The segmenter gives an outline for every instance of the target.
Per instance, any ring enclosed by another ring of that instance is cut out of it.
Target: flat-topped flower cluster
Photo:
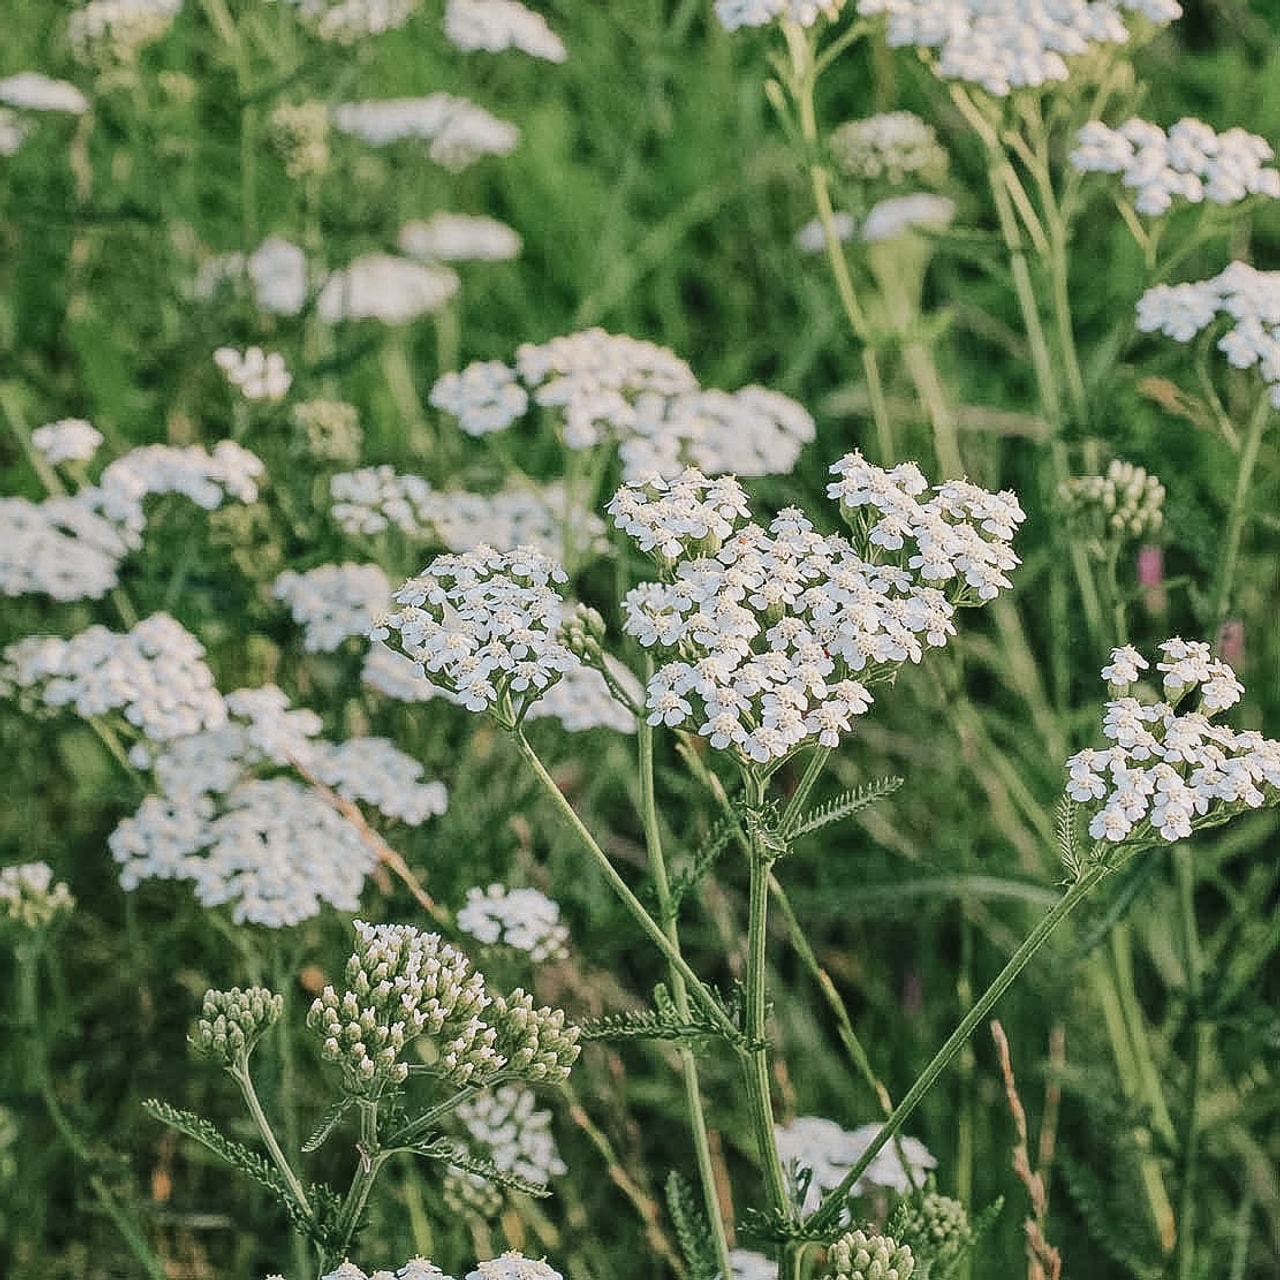
[[[1280,744],[1253,730],[1237,732],[1211,718],[1239,701],[1244,689],[1227,663],[1213,658],[1208,644],[1174,638],[1159,645],[1164,660],[1156,663],[1166,700],[1141,701],[1127,691],[1149,664],[1132,646],[1115,649],[1102,675],[1114,697],[1106,703],[1102,732],[1111,744],[1108,748],[1086,748],[1068,759],[1067,796],[1093,810],[1088,832],[1093,839],[1116,843],[1159,839],[1171,842],[1190,836],[1194,828],[1216,825],[1237,811],[1273,802],[1280,783]]]
[[[657,477],[621,488],[608,506],[614,521],[665,569],[668,581],[641,583],[624,600],[625,630],[643,644],[672,652],[647,685],[649,723],[687,728],[757,764],[780,760],[806,741],[831,746],[873,702],[868,685],[892,677],[902,662],[920,662],[926,647],[942,647],[953,632],[956,606],[986,602],[1010,584],[1005,573],[1019,562],[1008,544],[1024,513],[1011,493],[994,494],[963,481],[948,481],[921,502],[928,484],[914,463],[883,471],[855,452],[835,464],[829,492],[854,527],[855,539],[817,533],[803,512],[787,507],[766,528],[752,521],[745,493],[733,478],[710,479],[691,468],[672,483]]]

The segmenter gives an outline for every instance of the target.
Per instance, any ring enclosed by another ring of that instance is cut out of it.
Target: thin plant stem
[[[292,1006],[294,1001],[293,978],[294,965],[285,963],[280,940],[273,936],[271,950],[273,974],[273,990],[281,996],[283,1003],[282,1013],[275,1027],[275,1038],[280,1067],[278,1107],[283,1116],[283,1132],[286,1145],[291,1152],[300,1149],[302,1141],[295,1104],[297,1077],[293,1038],[290,1032]],[[293,1234],[294,1266],[300,1276],[304,1274],[309,1262],[308,1241],[295,1230]]]
[[[641,928],[684,981],[701,1009],[732,1043],[740,1039],[738,1030],[698,977],[619,874],[563,794],[522,732],[517,730],[514,735],[517,746],[549,797],[566,819],[617,895]]]
[[[1192,1280],[1195,1262],[1196,1178],[1200,1143],[1199,1110],[1204,1064],[1212,1026],[1202,1018],[1203,985],[1201,949],[1197,927],[1194,900],[1195,871],[1192,853],[1185,843],[1179,843],[1172,851],[1177,887],[1184,956],[1186,989],[1192,1036],[1189,1058],[1180,1165],[1180,1187],[1174,1274],[1178,1280]]]
[[[702,1098],[696,1057],[688,1043],[680,1043],[679,1050],[686,1104],[709,1227],[721,1275],[732,1275],[727,1239],[718,1201],[715,1171]],[[642,716],[637,722],[642,817],[651,874],[657,896],[662,927],[673,948],[679,951],[679,938],[658,819],[654,774],[654,729]],[[669,975],[673,1002],[681,1020],[688,1022],[690,1015],[688,992],[683,976],[671,965]],[[652,662],[650,658],[646,675],[652,677]]]
[[[1212,624],[1217,625],[1223,620],[1231,600],[1235,574],[1255,469],[1261,445],[1262,437],[1269,420],[1271,404],[1265,388],[1246,427],[1240,451],[1236,488],[1226,527],[1223,555],[1219,564],[1214,590]]]
[[[896,1134],[969,1039],[977,1025],[983,1020],[1057,928],[1109,872],[1108,864],[1100,861],[1094,863],[1042,919],[1019,947],[996,978],[974,1004],[895,1108],[875,1138],[835,1189],[828,1193],[807,1225],[816,1230],[832,1229],[850,1191],[888,1141]]]
[[[281,1147],[259,1100],[246,1063],[238,1063],[227,1070],[240,1089],[245,1104],[261,1136],[273,1163],[282,1176],[293,1199],[308,1220],[314,1220],[314,1213],[304,1189]]]

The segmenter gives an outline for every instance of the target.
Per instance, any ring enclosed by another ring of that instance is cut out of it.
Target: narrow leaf
[[[812,809],[800,818],[787,834],[788,839],[792,841],[850,816],[880,799],[893,793],[903,785],[904,779],[897,777],[885,777],[848,790],[822,805]]]

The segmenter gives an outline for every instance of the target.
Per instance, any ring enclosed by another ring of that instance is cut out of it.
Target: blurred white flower
[[[292,384],[292,378],[287,369],[283,356],[278,353],[265,353],[261,347],[251,346],[242,352],[230,347],[221,347],[214,352],[214,359],[229,381],[249,401],[266,400],[274,402],[283,399]]]
[[[489,945],[504,945],[526,953],[536,962],[564,959],[568,952],[569,932],[561,922],[558,904],[532,887],[509,889],[500,884],[492,884],[486,889],[474,887],[467,890],[467,904],[457,913],[456,922],[459,929]]]
[[[491,218],[437,212],[429,221],[414,220],[403,224],[398,237],[398,246],[403,253],[414,258],[441,261],[481,260],[493,261],[513,259],[520,253],[522,241],[519,235],[506,224]]]
[[[826,243],[824,227],[820,220],[814,219],[807,223],[796,233],[795,242],[798,248],[807,253],[820,253],[825,251]],[[853,216],[843,210],[834,214],[832,219],[836,237],[840,242],[846,242],[853,238],[855,227]]]
[[[166,34],[182,6],[183,0],[90,0],[74,13],[68,18],[68,38],[76,57],[87,62],[130,62],[136,58],[141,48]]]
[[[320,318],[328,323],[364,318],[375,319],[389,325],[404,324],[428,313],[440,310],[457,292],[460,280],[452,269],[434,264],[416,263],[409,259],[374,253],[356,258],[344,269],[331,274],[319,296],[316,307]]]
[[[266,313],[290,316],[297,315],[302,309],[308,292],[306,256],[299,247],[280,237],[269,237],[247,259],[245,267],[254,287],[255,300],[259,308]]]
[[[89,101],[81,91],[69,83],[52,79],[36,72],[25,72],[0,80],[0,101],[16,108],[39,111],[58,111],[82,114],[89,110]]]
[[[56,465],[69,461],[90,461],[104,438],[88,421],[80,419],[64,419],[35,429],[31,435],[31,443],[51,464]]]
[[[331,118],[335,128],[379,146],[407,139],[420,139],[430,143],[428,153],[433,160],[457,172],[485,154],[505,155],[514,148],[520,136],[515,126],[494,117],[470,101],[444,93],[437,93],[427,97],[368,101],[340,104],[332,109]]]
[[[865,243],[874,243],[893,239],[916,227],[943,229],[950,225],[955,213],[955,203],[948,198],[927,193],[918,193],[910,195],[889,198],[879,202],[869,211],[862,225],[861,238]]]
[[[300,14],[315,34],[322,39],[349,45],[365,36],[379,34],[403,26],[418,8],[419,0],[288,0],[298,7]]]
[[[303,574],[289,569],[276,577],[271,594],[289,607],[295,622],[304,627],[304,648],[311,652],[333,652],[351,637],[366,637],[376,615],[385,610],[390,601],[391,583],[384,571],[376,564],[343,563],[322,565]]]
[[[551,30],[543,17],[514,0],[448,0],[444,21],[445,35],[459,50],[497,52],[513,47],[533,57],[555,62],[563,62],[567,55],[563,43]]]

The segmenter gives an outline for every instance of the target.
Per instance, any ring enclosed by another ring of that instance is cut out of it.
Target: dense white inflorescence
[[[798,248],[807,253],[823,253],[826,248],[825,229],[820,219],[814,219],[807,223],[796,233],[795,242]],[[842,243],[851,240],[855,234],[856,224],[852,215],[844,211],[838,211],[833,215],[832,222],[836,239]]]
[[[300,14],[317,36],[322,39],[349,45],[366,36],[379,34],[403,26],[419,7],[419,0],[288,0],[297,6]]]
[[[1160,530],[1165,489],[1156,477],[1141,468],[1117,459],[1111,461],[1105,475],[1068,478],[1059,488],[1059,499],[1070,516],[1097,538],[1116,536],[1139,539],[1147,537]]]
[[[266,353],[261,347],[251,346],[242,352],[232,347],[219,347],[214,354],[215,362],[225,375],[229,384],[237,389],[246,400],[254,401],[263,400],[275,402],[283,399],[292,384],[292,377],[288,371],[283,356],[276,352]]]
[[[479,1262],[476,1269],[468,1273],[464,1280],[564,1280],[563,1276],[545,1261],[530,1259],[515,1251],[507,1251],[498,1258]]]
[[[1222,206],[1235,203],[1253,194],[1280,198],[1280,171],[1265,166],[1275,153],[1266,140],[1237,127],[1219,134],[1198,119],[1185,118],[1166,131],[1135,117],[1114,130],[1099,121],[1091,121],[1079,130],[1069,162],[1080,172],[1120,173],[1123,185],[1133,191],[1136,212],[1155,217],[1167,211],[1177,197],[1195,204],[1206,200]]]
[[[498,119],[470,101],[444,93],[437,93],[424,98],[372,100],[337,105],[332,109],[331,120],[335,128],[377,146],[410,139],[429,142],[428,153],[432,160],[454,171],[459,171],[484,155],[504,155],[513,150],[519,139],[519,131],[514,125]]]
[[[838,165],[849,176],[868,181],[886,181],[895,185],[902,183],[908,176],[925,181],[942,177],[947,167],[947,155],[939,143],[934,128],[910,111],[895,111],[845,123],[832,132],[829,145]]]
[[[488,945],[504,945],[526,953],[536,962],[564,959],[568,952],[569,932],[560,921],[559,905],[532,887],[509,889],[499,884],[492,884],[486,890],[475,886],[467,891],[467,904],[456,914],[457,927]]]
[[[264,241],[246,260],[245,268],[252,283],[256,303],[259,309],[269,314],[292,316],[300,313],[305,303],[308,289],[306,257],[302,249],[285,239],[273,236]]]
[[[58,465],[70,461],[86,462],[92,459],[103,439],[102,434],[87,421],[82,419],[65,419],[38,427],[31,434],[31,443],[51,465]]]
[[[949,226],[955,214],[955,203],[948,198],[927,193],[918,193],[910,195],[889,198],[879,202],[869,211],[861,227],[861,239],[868,244],[891,240],[917,227],[939,230]]]
[[[533,57],[555,62],[563,62],[567,56],[564,45],[547,24],[543,17],[514,0],[448,0],[444,18],[444,30],[447,38],[458,49],[469,52],[473,51],[500,52],[512,47]]]
[[[138,733],[155,742],[163,742],[223,724],[227,711],[204,659],[204,647],[168,614],[154,614],[125,633],[116,633],[95,625],[67,640],[52,636],[28,636],[4,649],[0,687],[23,693],[51,708],[68,707],[81,717],[101,717],[117,711]]]
[[[670,483],[658,477],[619,489],[608,508],[616,524],[662,564],[668,581],[642,583],[624,600],[624,629],[642,644],[671,654],[648,682],[648,723],[684,728],[708,737],[710,745],[759,764],[779,760],[807,741],[832,747],[873,702],[868,685],[891,676],[904,661],[920,662],[926,647],[942,647],[953,632],[957,606],[988,601],[1010,585],[1006,573],[1019,562],[1008,544],[1024,515],[1012,493],[993,494],[965,481],[947,481],[922,500],[928,484],[914,463],[883,471],[855,452],[831,467],[840,478],[827,489],[855,530],[855,539],[819,535],[799,509],[784,508],[767,529],[751,521],[745,493],[734,478],[711,480],[692,468]]]
[[[530,399],[555,415],[564,445],[577,450],[615,443],[627,478],[632,479],[657,471],[670,476],[692,464],[710,473],[773,474],[791,470],[803,445],[814,438],[814,421],[800,405],[786,396],[753,385],[734,393],[701,389],[687,364],[664,347],[594,329],[538,345],[527,344],[519,348],[514,369],[496,361],[482,362],[441,378],[431,392],[431,404],[455,415],[464,431],[475,436],[507,428],[525,412]]]
[[[1088,833],[1098,841],[1150,843],[1157,839],[1170,842],[1189,837],[1197,827],[1217,825],[1236,812],[1274,802],[1280,783],[1280,743],[1252,730],[1237,732],[1212,718],[1240,700],[1244,690],[1229,664],[1213,658],[1208,644],[1174,638],[1160,644],[1163,700],[1141,701],[1128,692],[1150,665],[1133,646],[1115,649],[1101,674],[1113,696],[1106,706],[1102,730],[1111,745],[1104,749],[1087,748],[1067,760],[1067,796],[1093,810]]]
[[[470,711],[493,711],[504,723],[517,724],[545,689],[580,664],[558,637],[565,602],[551,585],[567,580],[560,566],[532,547],[519,547],[506,554],[482,545],[471,552],[438,556],[422,573],[408,580],[393,596],[401,608],[385,616],[371,634],[374,640],[391,641],[407,656],[422,665],[426,677],[456,696]]]
[[[356,910],[365,878],[377,863],[377,855],[354,825],[330,802],[294,776],[258,776],[297,766],[351,803],[365,803],[391,817],[417,824],[446,810],[447,796],[442,783],[423,780],[421,765],[385,739],[357,738],[337,744],[318,739],[322,721],[308,709],[291,710],[286,696],[275,686],[237,690],[226,697],[227,724],[171,741],[161,750],[133,752],[136,765],[153,770],[157,790],[108,839],[126,890],[149,878],[191,880],[203,906],[230,905],[234,919],[280,928],[317,915],[324,903],[345,911]]]
[[[129,62],[135,59],[142,48],[165,35],[182,7],[183,0],[90,0],[68,18],[68,38],[75,56],[85,62]]]
[[[398,473],[388,464],[335,474],[330,480],[330,493],[333,500],[331,515],[348,534],[376,535],[392,528],[412,536],[421,536],[423,529],[431,522],[430,484],[416,475]]]
[[[28,929],[44,929],[61,915],[69,913],[75,906],[75,900],[66,884],[54,881],[53,871],[47,863],[35,862],[0,868],[0,921],[10,921]]]
[[[0,80],[0,102],[19,109],[38,111],[54,111],[84,114],[90,110],[89,101],[79,89],[67,82],[55,80],[37,72],[23,72]]]
[[[396,243],[402,252],[413,258],[436,261],[461,261],[465,260],[496,261],[513,259],[519,255],[522,244],[521,237],[512,228],[494,218],[438,212],[427,221],[411,220],[402,226]]]
[[[779,1270],[778,1263],[756,1252],[740,1248],[730,1250],[729,1257],[733,1280],[778,1280]]]
[[[356,258],[345,268],[330,275],[317,299],[317,314],[329,324],[345,320],[374,319],[388,325],[405,324],[425,314],[438,311],[457,294],[460,283],[458,276],[451,268],[434,263],[421,263],[392,255],[373,253]]]
[[[1147,290],[1137,303],[1137,329],[1146,332],[1159,331],[1179,342],[1188,342],[1224,314],[1234,322],[1217,344],[1234,368],[1245,369],[1256,366],[1269,389],[1271,405],[1280,409],[1280,271],[1263,272],[1237,260],[1212,279],[1175,285],[1157,285]]]
[[[272,588],[272,596],[288,605],[295,622],[305,628],[304,647],[310,652],[330,652],[336,650],[350,637],[366,637],[377,614],[384,610],[391,593],[391,581],[377,564],[348,563],[323,565],[303,573],[287,570],[278,576]]]
[[[781,17],[805,27],[812,26],[821,16],[834,21],[846,0],[716,0],[715,9],[718,18],[725,29],[731,32],[746,27],[765,26]]]
[[[1068,57],[1086,54],[1094,44],[1123,44],[1130,39],[1125,13],[1135,13],[1158,25],[1178,18],[1182,8],[1173,0],[1055,0],[1050,4],[1029,4],[1024,0],[858,0],[858,13],[863,16],[886,15],[888,44],[895,47],[910,46],[934,51],[933,70],[942,78],[977,83],[993,96],[1005,96],[1017,88],[1035,87],[1069,78]]]
[[[779,1156],[785,1166],[809,1168],[813,1176],[803,1203],[803,1212],[815,1211],[824,1195],[837,1187],[879,1134],[881,1126],[869,1123],[849,1133],[828,1118],[802,1116],[775,1130]],[[883,1187],[904,1194],[930,1170],[936,1167],[937,1161],[918,1139],[906,1136],[883,1147],[851,1189],[851,1195],[865,1195]],[[910,1166],[911,1179],[903,1166],[903,1157]]]
[[[534,1183],[545,1184],[553,1177],[563,1176],[568,1170],[559,1153],[550,1127],[552,1117],[549,1111],[537,1109],[536,1095],[528,1089],[508,1084],[482,1093],[460,1105],[454,1112],[465,1128],[472,1144],[483,1149],[481,1154],[500,1170]]]

